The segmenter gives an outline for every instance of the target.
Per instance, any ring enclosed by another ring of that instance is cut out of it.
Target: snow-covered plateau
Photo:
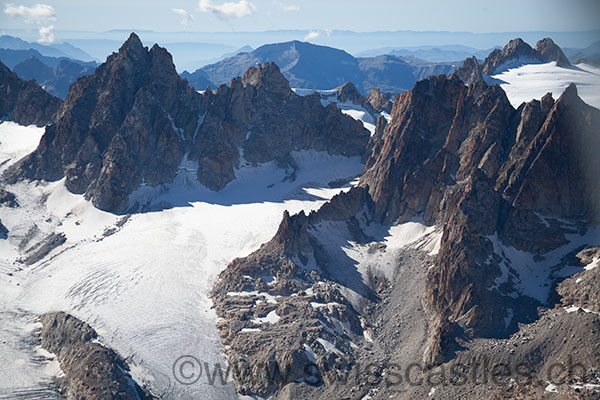
[[[506,93],[509,100],[514,107],[518,107],[523,102],[527,102],[533,99],[540,99],[550,91],[556,100],[569,85],[574,82],[577,87],[579,96],[590,105],[600,109],[600,69],[586,64],[580,64],[568,67],[558,67],[555,62],[542,64],[536,63],[523,65],[519,64],[500,73],[492,76]]]

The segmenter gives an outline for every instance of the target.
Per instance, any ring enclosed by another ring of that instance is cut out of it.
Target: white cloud
[[[4,13],[12,17],[21,18],[30,24],[45,25],[52,21],[56,20],[55,10],[52,6],[44,4],[36,4],[30,8],[23,5],[17,5],[10,3],[5,5]]]
[[[4,13],[14,18],[18,18],[23,19],[26,23],[40,26],[39,30],[40,38],[37,40],[41,43],[52,43],[56,40],[54,33],[54,26],[49,24],[57,19],[54,8],[52,6],[44,4],[36,4],[31,7],[9,3],[5,5]]]
[[[238,2],[227,2],[220,5],[216,5],[210,0],[200,0],[198,9],[202,12],[215,14],[218,17],[224,19],[245,17],[254,13],[256,9],[253,3],[251,3],[246,0],[241,0]]]
[[[53,24],[49,26],[45,27],[40,27],[39,29],[40,39],[38,39],[39,44],[40,43],[51,43],[55,42],[54,28]]]
[[[300,11],[300,6],[296,5],[287,5],[282,3],[278,1],[273,1],[273,4],[277,6],[281,9],[286,12],[296,12]]]
[[[304,37],[304,41],[309,41],[317,38],[321,36],[321,32],[315,31],[311,31]]]
[[[180,24],[186,28],[193,19],[193,15],[187,12],[186,10],[182,9],[173,8],[172,11],[180,16],[181,18]]]

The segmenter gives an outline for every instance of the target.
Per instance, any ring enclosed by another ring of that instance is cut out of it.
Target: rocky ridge
[[[21,79],[7,67],[0,62],[0,119],[13,121],[22,125],[30,125],[43,126],[47,125],[53,121],[61,104],[61,100],[49,94],[33,81],[25,81]]]
[[[61,369],[64,373],[64,377],[58,378],[61,394],[70,399],[87,399],[91,400],[112,399],[120,399],[145,400],[154,398],[134,381],[128,372],[129,368],[123,359],[116,353],[98,342],[95,330],[86,323],[64,312],[43,314],[40,318],[43,326],[41,330],[41,347],[56,355]]]
[[[93,74],[81,78],[72,85],[55,123],[48,127],[37,149],[10,169],[6,176],[11,183],[22,178],[56,180],[66,177],[66,187],[73,193],[84,194],[100,209],[115,212],[134,210],[140,206],[130,202],[130,193],[143,186],[152,187],[172,182],[183,160],[197,164],[197,180],[211,190],[220,190],[235,177],[235,171],[243,161],[254,165],[271,161],[287,166],[291,162],[290,151],[310,149],[348,156],[362,155],[370,134],[359,122],[343,114],[333,105],[322,107],[318,95],[301,97],[294,94],[276,65],[272,63],[250,68],[243,77],[233,79],[228,86],[222,84],[215,92],[209,91],[199,94],[178,76],[169,53],[157,45],[148,50],[133,33],[117,53],[113,53]]]

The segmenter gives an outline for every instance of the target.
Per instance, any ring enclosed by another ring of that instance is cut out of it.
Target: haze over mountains
[[[44,58],[26,59],[10,68],[0,65],[0,163],[0,288],[5,295],[0,302],[0,356],[21,361],[0,372],[0,393],[15,397],[64,395],[75,398],[190,398],[231,399],[240,394],[274,399],[505,398],[589,398],[597,395],[600,333],[600,158],[599,70],[586,64],[573,65],[551,38],[540,39],[534,47],[516,37],[481,60],[474,56],[452,65],[390,55],[357,58],[342,50],[296,41],[266,45],[201,68],[193,74],[179,75],[168,48],[147,46],[133,34],[98,67],[75,80],[63,101],[16,75],[50,70]],[[205,369],[227,363],[235,367],[228,382],[216,385],[203,375],[193,385],[181,384],[174,367],[182,355],[197,357]],[[492,364],[527,365],[524,374],[503,375],[496,383],[478,384],[490,371],[475,368],[483,357]],[[548,371],[573,359],[585,367],[559,381],[548,378]],[[418,386],[407,380],[387,384],[406,365],[414,365]],[[262,369],[265,359],[287,373],[271,380]],[[454,386],[456,365],[470,380]],[[219,85],[203,92],[194,79]],[[363,372],[369,362],[377,366],[375,375]],[[431,382],[432,373],[442,376],[440,384]]]

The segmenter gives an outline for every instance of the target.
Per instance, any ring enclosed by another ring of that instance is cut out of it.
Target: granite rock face
[[[93,74],[81,78],[72,85],[55,123],[48,127],[37,149],[7,172],[9,182],[22,178],[56,180],[66,177],[66,186],[73,193],[83,193],[100,209],[121,213],[131,208],[129,195],[140,186],[155,186],[172,182],[184,157],[198,165],[197,172],[199,182],[213,190],[220,190],[235,177],[234,172],[239,165],[242,153],[245,160],[253,164],[274,161],[285,163],[291,151],[310,149],[348,156],[361,156],[370,136],[362,124],[343,114],[334,105],[323,108],[317,96],[296,96],[275,64],[270,63],[248,70],[244,77],[235,79],[227,86],[200,94],[190,88],[177,74],[169,52],[156,45],[148,50],[133,33],[116,54],[112,54]]]
[[[7,67],[0,62],[0,119],[13,121],[22,125],[35,125],[41,127],[47,125],[52,122],[55,118],[57,111],[61,105],[61,100],[49,94],[33,81],[25,81],[21,79]]]

